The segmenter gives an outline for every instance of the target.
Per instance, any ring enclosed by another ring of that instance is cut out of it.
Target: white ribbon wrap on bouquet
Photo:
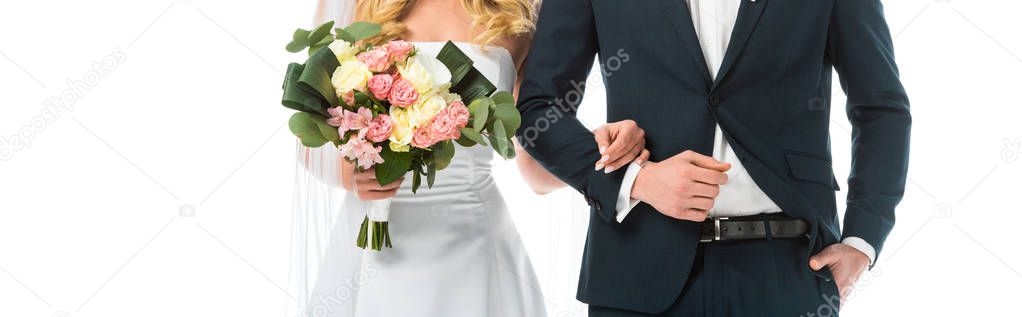
[[[392,198],[386,198],[388,199],[376,200],[372,200],[368,202],[369,208],[367,215],[370,221],[379,222],[388,222],[389,218],[390,207],[392,202]]]

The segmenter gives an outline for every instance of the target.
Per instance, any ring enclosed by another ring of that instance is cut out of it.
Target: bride
[[[545,316],[544,300],[526,253],[491,174],[492,149],[485,147],[458,148],[450,166],[438,173],[434,187],[411,194],[410,183],[402,180],[382,186],[375,181],[373,171],[359,172],[330,146],[310,150],[298,145],[300,171],[297,183],[294,247],[292,257],[292,298],[297,304],[289,316]],[[378,43],[394,39],[412,41],[422,54],[435,55],[449,39],[473,59],[476,68],[502,91],[517,91],[517,78],[527,54],[539,4],[531,0],[320,0],[317,20],[336,20],[341,27],[353,19],[382,24],[382,33],[368,41]],[[641,130],[631,121],[607,124],[594,131],[604,155],[594,168],[608,171],[648,158]],[[367,207],[365,201],[392,198],[390,229],[394,247],[377,252],[355,248],[353,239]],[[543,194],[564,186],[517,145],[517,163],[524,179],[535,192]]]

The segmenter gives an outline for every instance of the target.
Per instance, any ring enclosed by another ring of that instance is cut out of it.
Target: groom
[[[593,213],[578,288],[577,299],[590,304],[590,316],[836,316],[841,297],[876,258],[894,224],[895,208],[902,196],[906,178],[911,120],[907,96],[900,82],[889,31],[880,0],[546,0],[543,5],[520,91],[519,108],[524,118],[518,141],[546,168],[583,194]],[[593,171],[602,149],[575,116],[594,57],[600,60],[607,89],[607,121],[633,120],[645,130],[651,162],[615,171]],[[829,137],[832,69],[836,70],[848,99],[845,109],[852,128],[852,164],[843,227],[839,223],[834,192],[840,190],[832,169]]]

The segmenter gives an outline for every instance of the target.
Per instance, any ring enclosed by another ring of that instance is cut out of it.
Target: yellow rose
[[[373,74],[369,71],[368,67],[364,64],[355,60],[351,60],[343,63],[335,70],[331,78],[331,82],[339,96],[347,93],[355,89],[363,89]]]
[[[389,136],[391,150],[397,152],[405,152],[409,150],[409,145],[414,134],[415,128],[412,124],[409,112],[404,109],[393,107],[389,114],[392,120],[393,128],[390,138]]]
[[[390,144],[389,142],[389,148],[394,152],[408,152],[410,149],[410,145],[402,145],[391,142]]]
[[[355,60],[357,48],[352,46],[348,42],[341,40],[334,40],[328,47],[334,54],[338,58],[339,63],[343,63],[348,61]]]

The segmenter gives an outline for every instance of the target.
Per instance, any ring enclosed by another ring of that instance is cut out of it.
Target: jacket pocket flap
[[[793,153],[789,152],[785,154],[792,178],[815,183],[829,187],[835,190],[840,190],[832,169],[832,165],[829,161],[816,157],[798,153]]]

